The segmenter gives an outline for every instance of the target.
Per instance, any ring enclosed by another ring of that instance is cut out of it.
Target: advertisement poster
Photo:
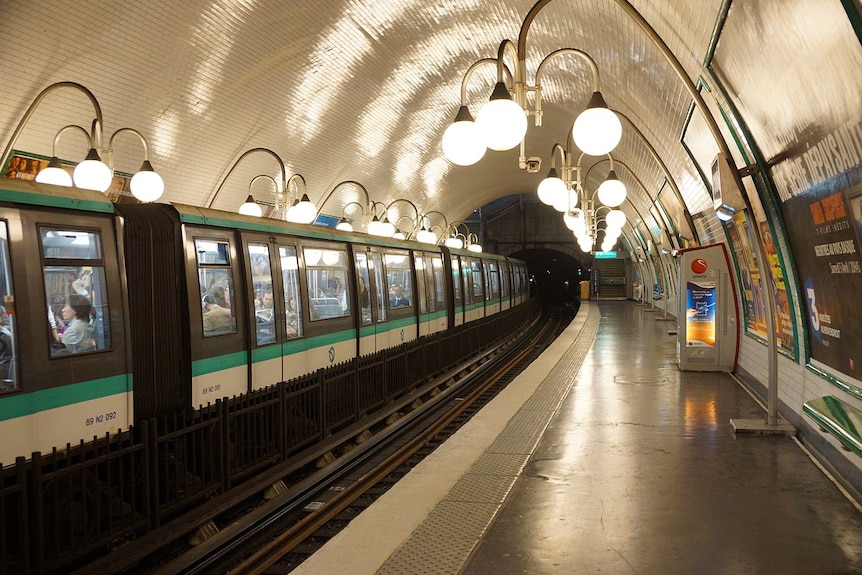
[[[688,281],[686,288],[686,347],[714,347],[716,342],[716,320],[715,316],[716,296],[715,282],[711,281],[698,282]]]
[[[762,222],[759,224],[764,244],[764,250],[775,288],[775,302],[776,310],[775,317],[777,340],[778,346],[790,353],[794,352],[795,346],[794,329],[790,312],[789,300],[779,258],[775,246],[772,233],[767,222]]]
[[[862,264],[860,260],[860,229],[862,225],[858,203],[862,197],[862,169],[857,168],[846,174],[832,179],[782,203],[781,207],[796,262],[808,318],[810,357],[847,374],[862,380],[862,346],[858,343],[862,337],[862,308],[856,298],[862,293]]]
[[[13,151],[2,171],[3,177],[27,180],[34,180],[37,174],[48,165],[49,159],[38,155]],[[129,187],[132,175],[115,171],[111,187],[105,193],[109,200],[115,203],[137,203],[138,201],[132,194]],[[71,175],[75,165],[68,162],[62,162],[62,167]]]
[[[731,242],[739,273],[745,309],[745,319],[747,331],[766,338],[766,325],[764,300],[762,290],[760,270],[756,260],[755,251],[751,248],[754,240],[747,215],[743,210],[735,214],[727,229]]]

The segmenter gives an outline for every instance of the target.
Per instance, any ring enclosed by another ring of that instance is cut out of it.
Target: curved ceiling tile
[[[192,0],[177,4],[158,0],[142,5],[81,0],[72,11],[61,0],[46,0],[21,11],[10,3],[0,4],[4,27],[0,47],[24,72],[7,75],[0,107],[0,131],[10,134],[32,98],[53,81],[78,80],[95,93],[104,110],[106,135],[125,125],[139,130],[149,140],[152,163],[166,180],[165,200],[205,205],[236,159],[249,148],[268,147],[281,157],[289,172],[304,175],[311,198],[319,202],[339,181],[359,180],[376,201],[409,198],[422,211],[439,210],[455,221],[499,197],[533,191],[547,170],[551,145],[562,143],[591,91],[591,77],[584,63],[572,55],[557,58],[548,66],[543,83],[543,126],[535,127],[531,119],[526,141],[526,154],[543,158],[540,174],[529,174],[518,168],[518,150],[488,153],[475,167],[454,166],[443,157],[439,143],[457,108],[463,74],[479,58],[494,57],[504,37],[516,41],[521,23],[535,1],[450,0],[433,3],[420,0],[314,2],[310,0],[283,2]],[[527,79],[532,83],[541,58],[557,48],[570,47],[586,50],[598,63],[605,99],[634,120],[666,163],[692,212],[707,208],[710,196],[680,141],[691,99],[664,58],[615,0],[555,0],[547,4],[533,23],[527,39]],[[692,79],[698,78],[723,0],[698,2],[633,0],[633,4],[664,38]],[[51,94],[22,134],[18,148],[48,156],[55,130],[71,122],[87,125],[93,113],[80,93]],[[638,138],[626,133],[613,156],[630,166],[649,191],[644,193],[627,174],[619,172],[639,210],[646,210],[666,177]],[[214,206],[232,211],[244,200],[254,175],[281,176],[272,158],[251,156],[224,183]],[[474,116],[491,91],[494,69],[477,70],[467,87],[468,103]],[[141,161],[140,142],[124,137],[116,141],[115,158],[118,169],[134,172]],[[59,151],[64,158],[77,161],[85,144],[72,135],[63,138]],[[357,194],[340,193],[327,200],[326,211],[339,214]],[[258,181],[252,191],[263,200],[272,195],[272,182]]]

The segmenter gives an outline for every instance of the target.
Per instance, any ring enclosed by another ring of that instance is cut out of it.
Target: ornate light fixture
[[[527,116],[533,114],[536,126],[542,126],[541,96],[542,92],[541,80],[544,69],[554,57],[570,54],[578,56],[587,63],[592,73],[592,94],[585,109],[574,122],[572,135],[579,148],[589,155],[603,155],[613,150],[619,141],[622,129],[619,118],[608,108],[600,90],[599,75],[596,63],[587,53],[575,48],[564,48],[553,51],[542,60],[536,71],[534,85],[529,85],[526,78],[526,37],[532,22],[548,0],[538,0],[522,22],[517,45],[507,38],[500,43],[496,59],[482,59],[472,64],[462,79],[460,107],[453,123],[444,134],[444,152],[449,160],[460,165],[470,165],[480,160],[484,153],[480,148],[480,142],[492,150],[507,150],[521,144],[520,167],[526,170],[527,162],[524,151],[524,138],[527,128]],[[479,66],[493,62],[497,67],[497,81],[488,103],[483,106],[474,123],[466,105],[466,82]],[[505,66],[504,57],[508,51],[513,58],[512,72]],[[527,95],[533,93],[534,108],[530,110]]]
[[[396,223],[395,230],[392,237],[399,239],[416,239],[417,230],[421,227],[422,219],[418,208],[411,200],[404,198],[397,198],[387,205],[386,209],[387,215],[392,210],[394,205],[399,202],[407,203],[413,210],[413,215],[407,215],[399,214],[398,210],[395,210],[395,219]],[[411,223],[406,229],[402,229],[400,225],[403,220],[407,220]]]
[[[347,217],[348,208],[355,206],[361,211],[360,223],[361,227],[367,227],[368,222],[367,217],[372,212],[373,205],[367,190],[360,182],[352,180],[345,180],[335,185],[324,197],[315,215],[315,219],[321,215],[323,208],[330,199],[339,191],[343,189],[355,189],[361,191],[364,202],[352,200],[345,203],[342,209],[342,215],[335,228],[342,231],[354,232],[353,220]]]
[[[260,152],[266,153],[276,160],[279,170],[280,180],[264,174],[255,176],[249,183],[249,193],[245,201],[237,211],[242,214],[261,217],[263,213],[259,202],[255,200],[251,193],[252,186],[259,178],[264,177],[272,180],[275,187],[274,202],[268,204],[273,207],[271,214],[277,218],[283,216],[286,200],[286,196],[283,186],[287,180],[285,164],[275,152],[267,148],[258,147],[250,149],[242,153],[234,162],[217,186],[207,204],[208,209],[212,207],[228,179],[241,162],[249,155]]]
[[[275,187],[275,191],[276,203],[278,203],[279,195],[282,194],[279,184],[275,179],[267,175],[258,175],[253,178],[249,184],[249,193],[245,202],[239,208],[238,213],[256,217],[262,217],[263,213],[262,207],[254,198],[252,194],[252,188],[255,182],[260,179],[269,179]]]
[[[284,216],[286,221],[295,223],[310,224],[314,222],[317,216],[318,211],[313,202],[311,202],[306,192],[306,183],[303,177],[299,174],[294,174],[288,180],[286,186],[286,193],[288,196],[292,186],[295,190],[293,203]],[[301,184],[302,195],[299,199],[299,191],[298,187]]]
[[[569,137],[565,151],[560,144],[554,144],[551,152],[552,162],[548,175],[539,185],[537,193],[541,201],[564,213],[564,223],[575,235],[583,252],[591,252],[599,231],[605,230],[605,242],[615,242],[619,236],[626,219],[625,213],[620,210],[614,209],[625,201],[627,193],[625,185],[619,180],[613,166],[613,157],[608,153],[610,168],[607,179],[588,198],[583,192],[583,185],[581,177],[581,163],[585,154],[580,154],[576,165],[572,168],[572,138]],[[555,163],[558,151],[562,158],[562,174],[558,174]],[[606,222],[606,228],[597,228],[600,222]],[[601,219],[600,211],[608,211],[607,215]],[[595,203],[596,195],[601,203],[597,208]],[[581,204],[578,209],[579,199]]]
[[[151,202],[161,197],[164,189],[164,181],[154,170],[148,158],[148,148],[146,140],[140,132],[130,128],[120,128],[112,135],[109,143],[110,167],[102,161],[100,151],[102,139],[103,121],[101,107],[92,92],[82,85],[74,82],[58,82],[47,87],[39,93],[30,105],[14,131],[0,159],[0,165],[5,165],[23,129],[39,105],[47,95],[60,88],[74,88],[84,93],[93,105],[95,116],[89,132],[84,128],[74,124],[65,126],[58,131],[53,140],[52,156],[47,167],[37,174],[36,182],[70,186],[74,183],[76,187],[104,192],[108,190],[113,180],[113,140],[119,134],[125,132],[133,133],[140,139],[144,148],[144,161],[140,170],[132,178],[130,185],[133,196],[144,202]],[[89,150],[84,160],[74,168],[72,177],[63,169],[56,150],[60,136],[68,130],[79,130],[87,139]]]
[[[416,240],[422,243],[436,245],[441,237],[445,234],[449,227],[449,222],[444,214],[436,210],[432,210],[426,212],[420,216],[420,229],[416,233]],[[439,216],[443,221],[443,225],[431,224],[431,215]],[[436,228],[441,230],[439,235],[433,230]]]
[[[380,237],[391,237],[395,232],[395,226],[389,221],[387,213],[387,206],[381,202],[372,202],[372,208],[373,216],[371,221],[367,227],[368,234]],[[377,206],[382,206],[382,217],[378,217],[377,212]]]

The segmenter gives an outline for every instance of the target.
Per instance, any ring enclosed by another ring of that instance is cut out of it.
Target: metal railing
[[[409,396],[446,368],[494,344],[531,319],[538,309],[534,302],[459,327],[352,360],[242,396],[220,400],[204,408],[140,422],[129,430],[53,451],[49,454],[34,453],[30,461],[20,456],[13,465],[0,470],[0,573],[38,574],[63,572],[116,546],[150,532],[271,467],[308,453],[323,445],[355,432],[356,427],[397,400]]]

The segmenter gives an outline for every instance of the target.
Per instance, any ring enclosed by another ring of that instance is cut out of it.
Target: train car
[[[0,463],[12,463],[15,458],[120,431],[140,420],[200,407],[224,397],[240,395],[363,355],[386,349],[517,305],[520,262],[497,256],[247,216],[179,204],[112,204],[100,193],[5,179],[0,186],[0,429],[3,435]]]
[[[116,232],[114,207],[101,193],[3,178],[0,182],[0,377],[0,462],[10,464],[18,457],[87,439],[128,428],[132,421],[132,374],[127,333],[127,306],[123,283],[122,247]]]
[[[470,321],[486,315],[485,269],[491,270],[492,284],[500,287],[499,270],[506,258],[469,252],[454,254],[440,247],[234,214],[191,206],[159,204],[155,205],[117,205],[124,232],[135,374],[139,374],[135,392],[135,418],[150,417],[189,407],[196,408],[221,397],[238,395],[344,361],[398,345],[461,323],[455,317]],[[453,275],[444,273],[449,261],[464,265],[466,281],[458,290],[452,287]],[[453,294],[466,294],[470,313],[455,310]],[[490,314],[500,310],[499,290],[488,292]]]

